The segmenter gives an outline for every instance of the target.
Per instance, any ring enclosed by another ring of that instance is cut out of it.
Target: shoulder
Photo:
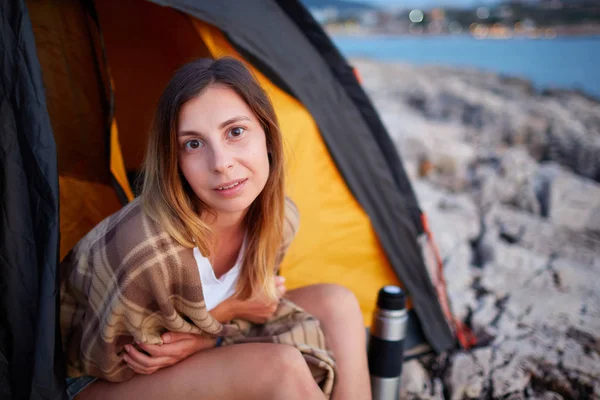
[[[162,230],[144,213],[138,198],[136,198],[121,209],[103,220],[81,239],[73,250],[78,253],[82,252],[86,253],[99,246],[103,246],[110,242],[118,241],[121,252],[125,252],[147,241],[149,238],[158,236],[162,234]]]

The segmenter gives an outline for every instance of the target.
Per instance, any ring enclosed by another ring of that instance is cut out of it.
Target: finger
[[[280,285],[276,286],[276,289],[279,294],[279,296],[283,296],[286,292],[287,290],[285,286],[286,285]]]
[[[215,347],[216,345],[216,338],[209,338],[198,335],[192,335],[189,339],[176,341],[172,343],[155,346],[149,345],[144,346],[144,348],[151,346],[153,347],[148,350],[154,352],[150,355],[162,359],[166,358],[170,360],[181,360],[198,351]],[[171,361],[167,361],[170,366],[172,363]]]
[[[165,354],[165,348],[161,345],[156,345],[141,343],[137,343],[138,347],[148,353],[153,357],[159,357],[168,356],[168,354]]]
[[[197,337],[193,336],[189,336],[184,339],[180,337],[176,337],[171,343],[166,343],[162,345],[157,345],[141,343],[138,343],[138,346],[143,350],[150,354],[154,358],[164,357],[171,358],[180,358],[179,354],[183,351],[185,351],[185,348],[193,346],[194,343],[196,343]]]
[[[123,359],[127,364],[128,367],[132,369],[135,373],[140,374],[150,374],[157,371],[159,369],[155,367],[149,368],[151,367],[145,367],[131,359],[130,355],[125,355],[124,354]]]
[[[162,339],[164,344],[171,343],[183,340],[190,340],[194,339],[196,335],[191,333],[179,332],[167,332],[162,335],[161,336]]]
[[[285,287],[285,282],[281,282],[283,283],[276,283],[276,285],[274,286],[279,287]]]
[[[277,302],[278,300],[277,305],[280,299],[281,300],[284,296],[286,292],[285,288],[284,290],[278,292],[277,300]]]
[[[145,354],[139,351],[132,345],[126,345],[125,348],[127,354],[131,360],[145,368],[159,367],[162,366],[162,361],[165,361],[158,358],[152,357]]]
[[[155,372],[155,371],[175,364],[179,360],[169,357],[151,358],[153,362],[152,365],[146,365],[145,363],[135,359],[129,352],[123,356],[123,358],[127,364],[139,373],[146,373],[144,374]]]
[[[150,372],[147,368],[140,365],[135,362],[129,357],[126,354],[123,358],[129,368],[133,370],[136,374],[147,374]]]
[[[217,337],[212,338],[204,336],[200,336],[199,339],[200,339],[199,346],[199,350],[202,350],[216,347],[216,346],[218,339]]]
[[[275,276],[275,284],[277,285],[281,285],[285,283],[286,279],[285,277],[281,276]]]

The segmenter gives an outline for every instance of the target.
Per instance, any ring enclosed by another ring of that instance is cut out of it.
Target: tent
[[[230,56],[244,60],[273,99],[287,147],[287,192],[298,205],[301,215],[301,228],[281,268],[290,288],[317,282],[337,282],[355,291],[369,325],[378,289],[385,284],[400,284],[410,294],[410,305],[429,344],[437,353],[454,347],[461,331],[453,322],[436,253],[422,251],[421,238],[431,245],[425,220],[395,148],[355,73],[304,7],[297,0],[149,0],[95,1],[89,0],[13,0],[0,4],[2,15],[2,82],[0,89],[2,200],[0,295],[0,398],[60,398],[64,385],[57,302],[58,262],[89,229],[135,196],[135,179],[141,163],[149,123],[160,92],[175,69],[192,58]]]

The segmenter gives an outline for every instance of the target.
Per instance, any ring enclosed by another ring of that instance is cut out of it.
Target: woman
[[[72,399],[105,399],[321,399],[326,398],[313,377],[306,360],[295,347],[272,343],[246,343],[218,347],[216,336],[229,338],[230,320],[239,319],[262,324],[291,301],[318,319],[329,350],[334,354],[336,374],[332,399],[370,399],[364,330],[359,306],[351,292],[337,285],[315,285],[286,292],[284,279],[274,274],[295,231],[293,203],[285,200],[282,139],[270,100],[243,64],[229,57],[217,60],[199,59],[178,70],[160,98],[146,154],[142,195],[123,209],[101,223],[81,241],[63,263],[64,280],[61,289],[61,328],[69,365],[68,393]],[[115,379],[98,379],[91,376],[111,377]]]

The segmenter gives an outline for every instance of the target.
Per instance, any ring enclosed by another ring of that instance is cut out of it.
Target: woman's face
[[[200,199],[220,216],[226,214],[242,216],[263,189],[267,181],[269,173],[269,165],[265,133],[255,115],[241,97],[232,89],[220,86],[209,86],[198,96],[185,103],[181,108],[179,116],[177,137],[178,143],[179,167],[194,192]]]

